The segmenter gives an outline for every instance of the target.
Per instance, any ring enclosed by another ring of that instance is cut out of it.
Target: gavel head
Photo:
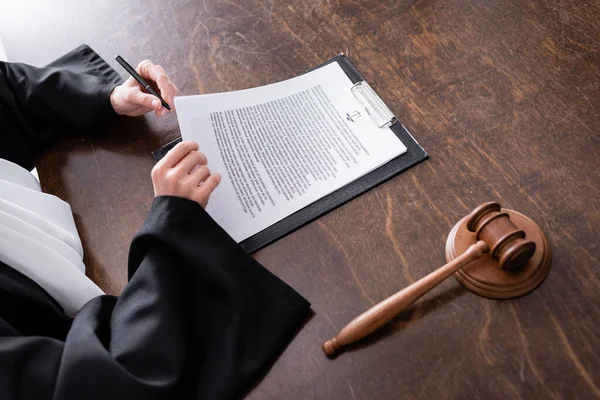
[[[491,256],[499,261],[500,266],[503,270],[515,272],[524,267],[535,253],[536,247],[535,242],[525,239],[525,231],[517,228],[506,212],[501,212],[501,205],[495,202],[489,202],[479,206],[470,213],[467,219],[466,226],[469,231],[476,233],[476,240],[482,240],[486,242],[490,249]]]

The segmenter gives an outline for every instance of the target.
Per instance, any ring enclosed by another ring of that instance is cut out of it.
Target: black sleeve
[[[0,149],[0,157],[17,163],[29,169],[35,155],[50,145],[60,136],[77,131],[94,129],[115,115],[109,100],[110,93],[121,81],[120,76],[100,57],[89,46],[83,45],[43,68],[39,68],[24,64],[0,62],[0,126],[2,145]]]
[[[264,374],[292,338],[310,312],[309,302],[250,257],[215,223],[197,203],[174,197],[160,197],[155,200],[148,219],[132,243],[129,264],[130,281],[120,297],[100,296],[85,305],[74,320],[64,341],[53,338],[24,336],[0,313],[0,399],[16,399],[27,394],[37,399],[174,399],[226,399],[240,397]]]

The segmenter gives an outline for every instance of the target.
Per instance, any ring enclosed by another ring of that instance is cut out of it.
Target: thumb
[[[152,95],[144,93],[139,93],[136,98],[136,103],[137,103],[151,109],[158,110],[160,109],[161,105],[161,103],[159,99]]]

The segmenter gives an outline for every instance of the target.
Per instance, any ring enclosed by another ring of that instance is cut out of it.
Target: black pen
[[[162,104],[167,110],[171,111],[170,107],[158,93],[152,88],[150,84],[145,81],[135,70],[132,66],[125,61],[121,56],[117,55],[115,58],[118,63],[138,82],[146,91],[155,96],[160,100]]]

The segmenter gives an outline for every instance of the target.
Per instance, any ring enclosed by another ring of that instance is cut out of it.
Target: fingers
[[[205,155],[197,151],[191,151],[184,157],[183,157],[175,167],[179,175],[186,175],[191,173],[192,169],[198,165],[207,165],[207,159]]]
[[[201,206],[205,208],[207,206],[209,198],[212,193],[220,183],[222,178],[220,174],[216,173],[209,176],[204,182],[197,190],[193,199],[198,202]]]
[[[209,168],[204,165],[203,165],[198,168],[195,169],[190,175],[190,183],[196,186],[198,186],[208,178],[211,174],[211,172]]]
[[[179,91],[175,85],[170,80],[162,67],[154,64],[149,60],[143,60],[138,66],[137,71],[143,78],[154,82],[158,88],[160,94],[167,103],[173,108],[174,106],[174,98],[178,93]]]
[[[175,167],[186,155],[192,151],[197,151],[199,147],[197,143],[190,141],[185,141],[180,143],[179,143],[164,156],[157,164],[154,168],[160,170],[165,169],[169,169]]]

